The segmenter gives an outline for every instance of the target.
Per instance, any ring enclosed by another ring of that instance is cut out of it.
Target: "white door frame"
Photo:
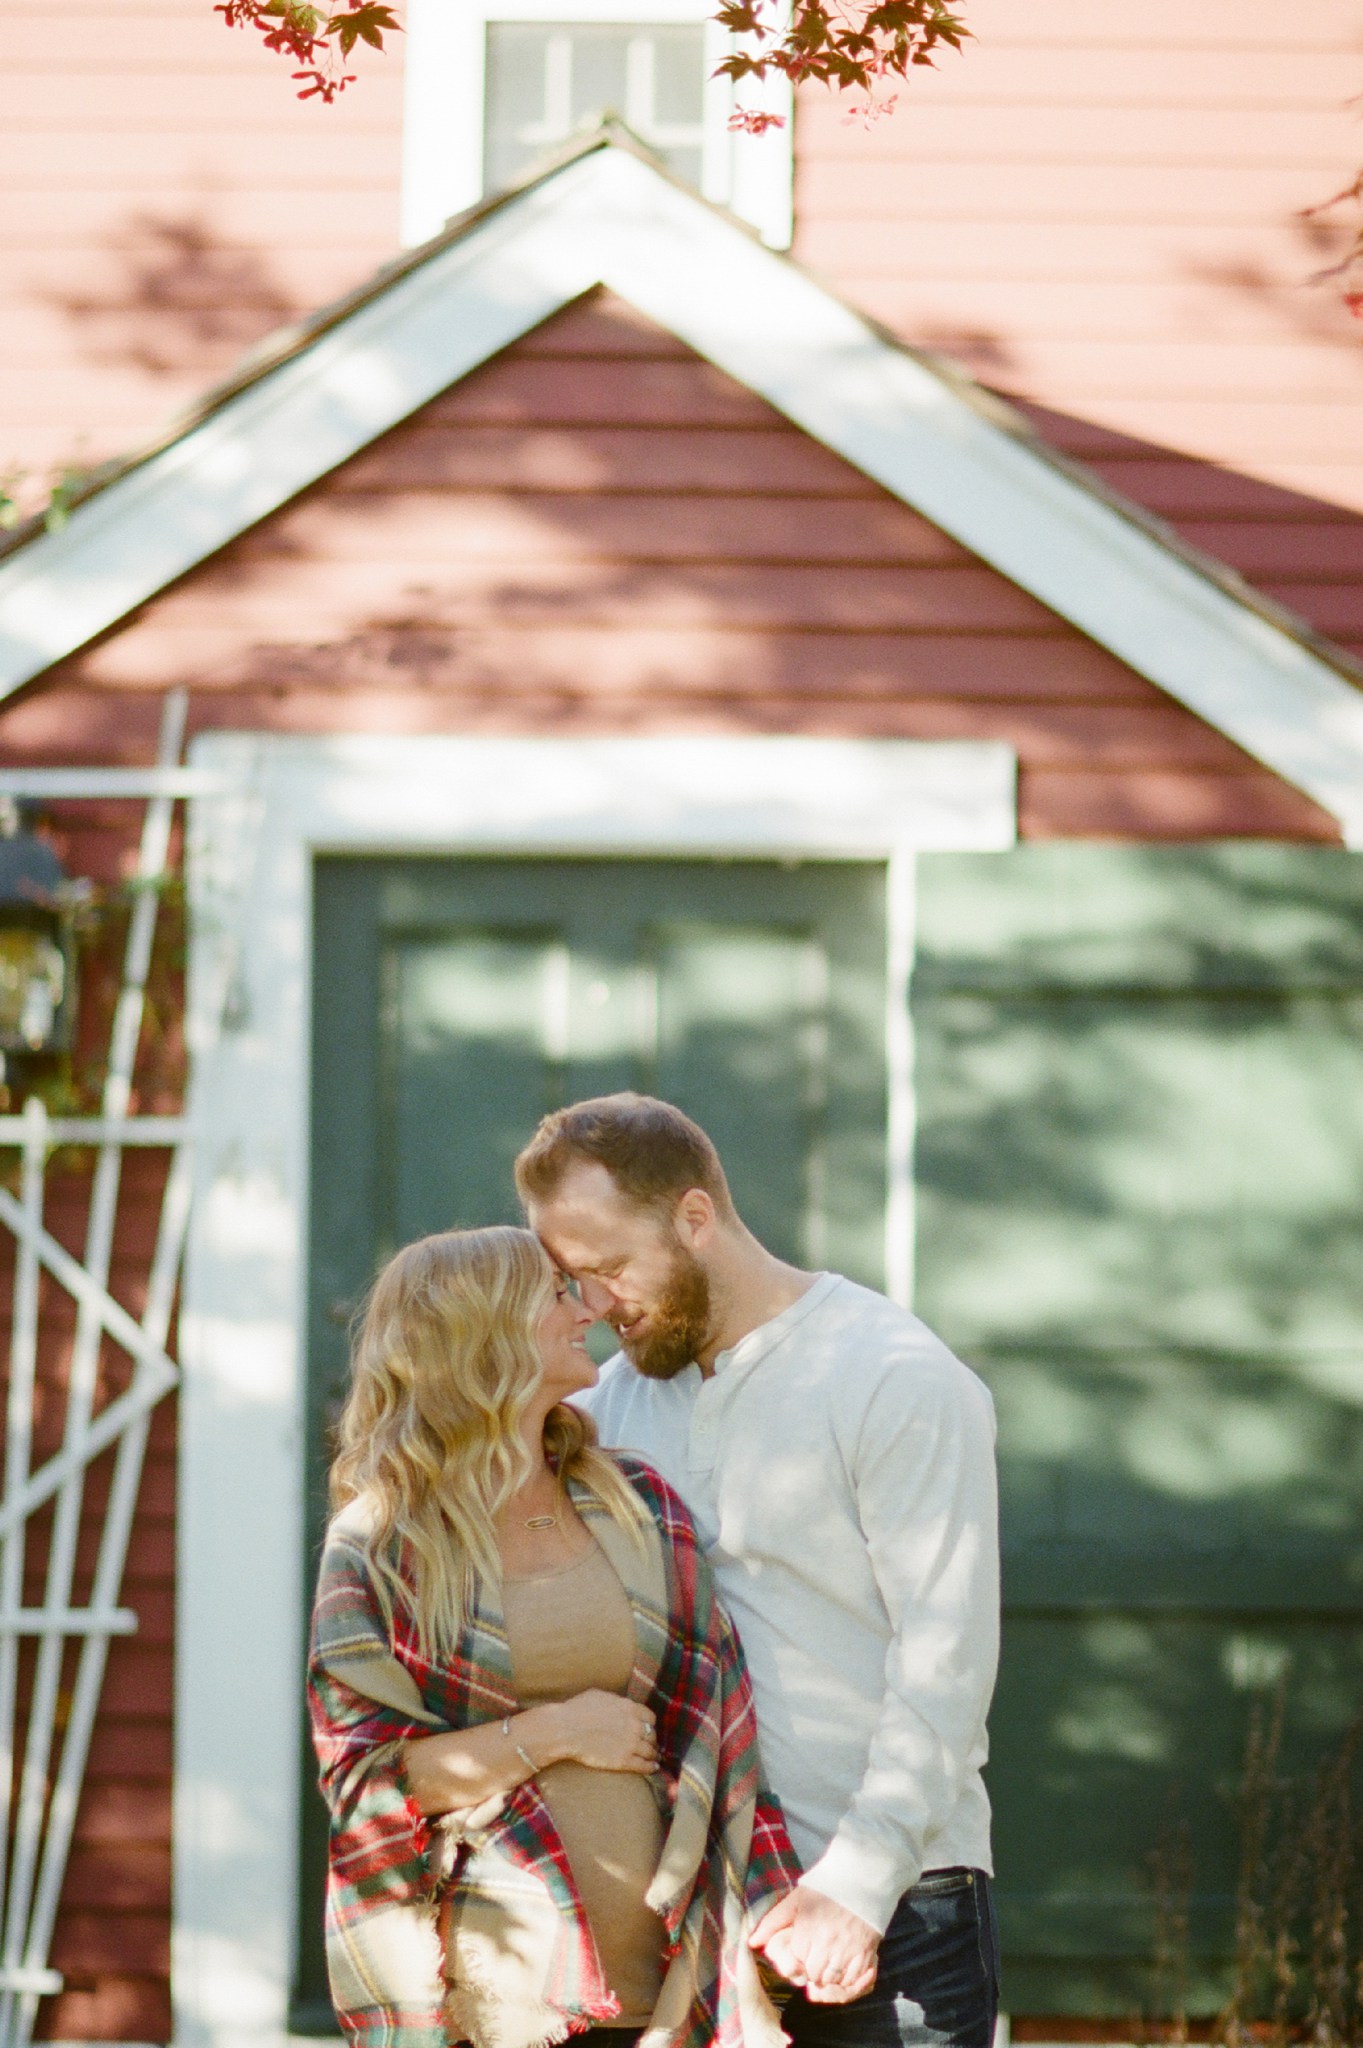
[[[173,1988],[179,2048],[281,2048],[293,1961],[303,1585],[303,1389],[307,1222],[312,866],[316,853],[811,857],[888,863],[889,985],[886,1026],[890,1087],[887,1269],[891,1291],[907,1301],[911,1287],[913,1102],[907,985],[913,950],[915,854],[922,849],[1003,849],[1015,841],[1015,755],[1004,744],[739,737],[538,740],[204,734],[191,758],[219,787],[190,810],[190,1119],[199,1171],[181,1318]]]

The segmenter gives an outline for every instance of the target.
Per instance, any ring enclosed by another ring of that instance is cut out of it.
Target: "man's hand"
[[[844,2003],[869,1993],[875,1981],[880,1934],[868,1923],[824,1894],[800,1884],[764,1915],[750,1937],[750,1946],[762,1950],[772,1967],[791,1984],[803,1989],[810,2002]]]

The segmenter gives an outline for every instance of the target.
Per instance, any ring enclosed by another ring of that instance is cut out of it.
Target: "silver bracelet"
[[[501,1724],[501,1732],[518,1756],[524,1763],[532,1776],[537,1775],[539,1767],[515,1738],[511,1735],[510,1724],[511,1718],[509,1714],[503,1717]]]

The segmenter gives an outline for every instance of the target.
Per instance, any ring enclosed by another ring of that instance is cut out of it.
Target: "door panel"
[[[799,1264],[822,1264],[827,1236],[822,1129],[828,1058],[827,951],[811,931],[673,924],[656,927],[651,937],[657,1008],[653,1091],[674,1102],[707,1101],[706,1127],[724,1159],[763,1161],[761,1177],[751,1176],[741,1208],[746,1222],[769,1248]]]
[[[882,1284],[886,1153],[884,869],[872,864],[726,861],[364,860],[319,859],[315,878],[307,1554],[311,1565],[323,1520],[326,1430],[344,1392],[347,1323],[383,1257],[413,1236],[457,1225],[520,1220],[512,1177],[513,1158],[545,1111],[563,1102],[630,1086],[665,1095],[698,1118],[720,1147],[741,1214],[780,1257],[834,1266],[871,1285]],[[333,2033],[319,1938],[326,1818],[310,1787],[304,1808],[295,2029]]]
[[[1001,1916],[1015,2011],[1131,2011],[1151,1933],[1148,1857],[1163,1824],[1186,1817],[1194,1834],[1195,1997],[1217,2005],[1235,1875],[1231,1805],[1250,1700],[1287,1672],[1291,1739],[1307,1754],[1347,1721],[1361,1695],[1357,1622],[1363,1579],[1363,890],[1357,857],[1316,848],[1244,845],[1190,849],[1030,846],[1002,856],[927,856],[921,868],[919,954],[913,997],[918,1067],[919,1309],[991,1383],[999,1410],[1005,1568],[1005,1652],[992,1732]]]
[[[514,1157],[523,1141],[525,1105],[553,1103],[555,1067],[549,1044],[564,964],[562,948],[550,937],[487,930],[430,938],[396,938],[384,946],[380,1074],[385,1085],[383,1243],[385,1250],[446,1227],[472,1224],[504,1213]]]

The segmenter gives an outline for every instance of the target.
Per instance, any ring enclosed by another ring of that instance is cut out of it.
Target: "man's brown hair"
[[[551,1197],[570,1167],[580,1161],[596,1162],[607,1170],[620,1194],[633,1206],[669,1214],[687,1189],[702,1188],[726,1220],[734,1215],[732,1199],[716,1148],[703,1130],[673,1104],[630,1091],[578,1102],[547,1114],[515,1162],[516,1187],[524,1204]]]

